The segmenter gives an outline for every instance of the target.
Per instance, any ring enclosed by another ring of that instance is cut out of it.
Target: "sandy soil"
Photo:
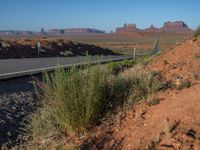
[[[159,56],[153,59],[153,60],[147,67],[148,70],[154,70],[159,71],[164,79],[171,82],[172,85],[176,85],[177,80],[181,77],[181,81],[188,81],[192,83],[191,87],[179,90],[173,87],[165,91],[149,97],[147,101],[143,101],[136,105],[130,110],[118,115],[114,121],[107,121],[95,129],[94,128],[93,135],[94,143],[91,149],[115,149],[132,150],[147,149],[170,150],[200,150],[200,95],[199,91],[200,87],[199,74],[200,64],[199,60],[200,48],[200,37],[197,39],[188,40],[173,47],[165,51]],[[159,99],[160,101],[157,105],[151,106],[150,102],[155,99]]]
[[[165,50],[160,56],[155,57],[151,63],[147,65],[146,70],[159,71],[164,81],[169,81],[171,86],[169,89],[150,96],[146,101],[141,101],[129,110],[121,112],[111,119],[104,122],[92,130],[89,135],[81,140],[72,139],[75,144],[85,143],[88,147],[88,149],[101,150],[141,150],[145,149],[154,150],[200,150],[200,81],[200,36],[196,39],[191,39],[178,44],[170,49]],[[34,104],[36,104],[32,87],[30,84],[30,80],[25,80],[11,81],[5,84],[3,83],[0,84],[0,125],[0,134],[3,135],[4,139],[0,138],[0,143],[4,143],[13,138],[16,139],[21,135],[26,116],[30,114],[34,109]],[[192,84],[189,88],[185,87],[181,90],[176,88],[177,80],[182,83],[188,82]],[[158,98],[160,102],[152,106],[151,102]],[[6,132],[10,130],[11,134]]]

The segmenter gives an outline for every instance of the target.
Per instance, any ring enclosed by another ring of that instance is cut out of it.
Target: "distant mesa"
[[[136,26],[136,24],[128,24],[127,26],[126,22],[123,27],[120,27],[116,29],[117,34],[118,33],[131,32],[138,32],[139,30]]]
[[[189,28],[187,24],[186,24],[182,21],[168,22],[170,21],[163,23],[163,27],[159,28],[157,28],[152,25],[148,28],[144,29],[140,29],[136,27],[136,24],[131,24],[127,25],[125,23],[123,27],[116,28],[116,33],[191,33],[192,31],[193,30]]]
[[[177,21],[175,22],[165,22],[164,25],[160,30],[162,32],[191,32],[192,30],[188,27],[187,23],[186,25],[183,21]]]
[[[104,34],[107,32],[99,30],[90,28],[80,28],[64,29],[51,29],[45,32],[45,29],[43,28],[41,28],[40,32],[27,31],[11,30],[4,31],[0,31],[0,36],[14,36],[12,37],[19,36],[45,36],[43,35],[50,36],[55,36],[74,35],[91,34]]]
[[[6,31],[0,31],[0,36],[28,36],[26,35],[32,36],[38,34],[36,32],[30,31],[26,31],[12,30],[8,30]]]
[[[4,31],[0,31],[0,37],[18,37],[41,36],[62,36],[81,35],[100,34],[106,34],[106,32],[101,30],[90,28],[77,28],[57,29],[53,29],[45,30],[44,28],[40,28],[42,29],[39,32],[31,31],[10,30]],[[192,31],[188,26],[187,24],[182,21],[168,22],[170,21],[166,22],[165,22],[161,28],[157,28],[152,25],[148,28],[144,29],[141,29],[137,28],[136,24],[124,24],[123,27],[118,27],[115,32],[111,32],[112,35],[112,33],[119,34],[127,34],[136,36],[145,35],[145,33],[192,33]]]
[[[98,29],[84,28],[73,28],[69,29],[51,29],[46,33],[49,35],[66,35],[81,34],[94,34],[92,33],[100,34],[105,33],[105,31],[97,30]]]

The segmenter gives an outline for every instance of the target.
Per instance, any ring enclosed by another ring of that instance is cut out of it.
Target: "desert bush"
[[[133,66],[134,65],[134,61],[130,60],[125,60],[117,62],[112,62],[107,65],[109,70],[112,71],[110,72],[116,74],[124,70]]]
[[[96,121],[101,115],[104,109],[103,108],[105,98],[104,97],[106,91],[107,93],[106,86],[106,81],[108,76],[105,71],[103,73],[99,65],[96,67],[88,67],[88,69],[81,71],[76,67],[71,67],[73,68],[66,72],[63,68],[58,67],[54,74],[50,75],[45,74],[44,79],[45,79],[44,83],[36,83],[37,87],[36,87],[38,95],[42,99],[43,103],[43,108],[39,112],[40,119],[33,117],[37,120],[32,119],[32,126],[38,130],[44,131],[42,129],[48,127],[44,124],[51,124],[55,127],[67,132],[72,131],[76,131],[82,128],[88,129],[91,124]]]
[[[194,37],[196,37],[200,35],[200,26],[194,31],[193,36]]]
[[[189,80],[185,80],[183,78],[177,86],[176,84],[176,89],[179,90],[185,89],[186,88],[190,88],[192,84]]]
[[[136,59],[136,62],[140,64],[144,64],[145,65],[149,63],[152,57],[147,55],[148,56],[141,56]]]
[[[9,48],[10,46],[11,45],[7,42],[9,41],[2,41],[1,44],[3,48]]]
[[[119,75],[119,78],[128,86],[126,90],[127,94],[126,100],[126,104],[131,105],[140,100],[143,99],[147,98],[147,95],[157,91],[160,89],[161,83],[159,79],[158,78],[157,74],[154,74],[150,72],[145,71],[145,70],[143,67],[143,65],[136,65],[130,69],[127,70]]]
[[[58,67],[55,73],[49,75],[45,73],[43,82],[36,82],[36,88],[38,96],[42,102],[41,107],[38,112],[32,115],[30,119],[30,124],[29,128],[33,137],[51,137],[61,133],[68,135],[71,132],[79,134],[91,129],[92,126],[96,125],[107,112],[113,112],[116,108],[123,107],[127,105],[131,106],[135,102],[144,98],[149,94],[159,89],[159,81],[152,74],[145,72],[142,66],[137,65],[130,69],[128,69],[117,75],[109,74],[108,70],[104,68],[103,70],[99,64],[93,68],[89,65],[83,70],[73,67],[68,71]]]
[[[150,106],[152,106],[156,105],[160,103],[160,98],[156,98],[152,99],[149,103]]]

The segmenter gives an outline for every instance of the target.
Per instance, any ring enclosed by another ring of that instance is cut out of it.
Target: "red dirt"
[[[165,80],[174,80],[174,77],[181,76],[186,79],[188,79],[192,80],[194,75],[194,74],[199,73],[200,69],[199,67],[200,65],[198,61],[199,52],[200,50],[199,43],[199,39],[195,41],[195,39],[191,39],[193,40],[188,40],[179,44],[178,44],[170,49],[165,50],[161,56],[156,58],[157,59],[153,59],[152,63],[148,66],[151,70],[154,70],[161,71],[163,77],[165,77]]]
[[[90,55],[102,55],[100,54],[107,55],[111,55],[115,54],[115,53],[108,49],[93,45],[89,44],[85,44],[76,42],[73,42],[69,40],[59,39],[54,39],[54,40],[38,38],[34,38],[30,39],[25,39],[5,40],[0,40],[0,59],[24,58],[47,57],[56,57],[79,56],[83,56],[87,55],[87,53]],[[40,53],[38,55],[38,50],[37,46],[36,46],[38,42],[40,43],[41,47]]]
[[[135,105],[131,110],[117,115],[115,120],[104,122],[92,132],[94,142],[92,145],[92,149],[115,149],[132,150],[147,149],[170,150],[200,150],[200,91],[199,93],[200,85],[200,81],[198,78],[200,71],[200,63],[198,59],[200,52],[200,36],[196,39],[188,40],[169,49],[164,51],[161,55],[153,59],[153,60],[147,67],[148,70],[152,70],[161,71],[162,78],[175,84],[177,76],[181,76],[185,80],[192,82],[192,87],[181,90],[178,90],[174,88],[171,88],[163,92],[151,96],[147,101],[143,101]],[[156,98],[161,100],[159,104],[153,106],[149,106],[149,102]]]
[[[64,140],[64,146],[70,143],[73,145],[82,145],[85,149],[100,150],[200,150],[200,91],[199,93],[200,85],[200,36],[196,39],[190,39],[162,52],[160,55],[155,57],[146,67],[147,71],[160,71],[163,81],[170,81],[171,85],[175,85],[166,90],[150,96],[146,101],[141,101],[136,104],[129,110],[119,112],[116,116],[105,121],[88,133],[88,136],[81,136],[80,134],[81,140],[76,136],[70,136]],[[182,81],[191,81],[191,87],[178,90],[175,86],[177,81],[177,77],[182,77]],[[151,105],[151,102],[156,99],[160,100],[159,104]],[[63,140],[59,139],[57,140],[61,141]]]

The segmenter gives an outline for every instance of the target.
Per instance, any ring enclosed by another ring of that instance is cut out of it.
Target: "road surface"
[[[36,58],[16,59],[6,59],[0,60],[0,80],[2,79],[6,79],[16,77],[27,75],[36,74],[45,71],[51,71],[55,69],[58,64],[63,67],[67,68],[75,64],[76,65],[80,65],[86,62],[87,58],[83,56],[79,56],[81,57],[67,57],[47,58]],[[126,56],[116,55],[114,56],[99,56],[99,57],[101,63],[106,62],[122,60],[131,58],[130,56]],[[98,57],[94,56],[90,56],[90,62],[92,63],[97,62],[98,58]]]

